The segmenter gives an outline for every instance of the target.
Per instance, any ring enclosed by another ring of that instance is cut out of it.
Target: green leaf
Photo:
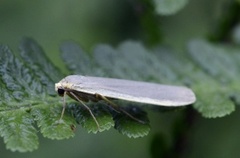
[[[222,87],[217,84],[213,82],[212,83],[208,82],[204,82],[201,84],[200,82],[198,85],[194,86],[194,88],[198,97],[198,102],[195,103],[194,106],[204,117],[211,118],[222,117],[228,115],[234,111],[235,111],[235,107],[234,104],[229,98],[228,94],[226,90],[228,90],[226,88]]]
[[[196,94],[197,98],[197,102],[193,105],[196,110],[202,114],[202,116],[209,118],[223,117],[229,114],[235,110],[235,106],[233,102],[229,98],[230,93],[233,89],[231,87],[227,87],[220,84],[209,75],[202,71],[201,67],[196,67],[195,63],[189,60],[189,56],[178,55],[171,50],[166,48],[159,48],[156,50],[161,58],[159,58],[161,62],[165,63],[173,71],[175,75],[171,78],[175,83],[180,82],[184,83],[192,88]],[[202,52],[202,45],[198,50],[200,56]]]
[[[221,47],[216,45],[216,46],[207,42],[203,40],[194,40],[189,43],[189,52],[195,62],[207,73],[216,79],[220,82],[225,84],[231,82],[239,77],[240,77],[240,75],[238,75],[239,70],[237,62],[232,55],[231,51],[224,49]]]
[[[163,73],[164,71],[164,74],[161,74],[161,81],[165,83],[176,84],[183,84],[191,87],[193,85],[194,79],[192,76],[194,77],[195,69],[196,69],[191,60],[185,60],[189,57],[184,55],[186,54],[181,54],[172,50],[172,49],[165,47],[159,47],[154,50],[154,54],[156,54],[156,58],[158,59],[158,63],[155,65],[160,64],[161,64],[158,72]]]
[[[48,106],[50,105],[37,105],[39,106],[35,106],[31,111],[31,113],[34,117],[40,130],[44,137],[46,137],[50,139],[59,139],[57,140],[66,139],[74,136],[74,130],[71,128],[76,126],[74,119],[66,114],[64,115],[63,119],[60,120],[60,116],[59,114],[61,113],[62,109],[61,107],[54,105]]]
[[[3,137],[8,149],[15,151],[25,152],[37,149],[38,145],[38,138],[36,134],[37,129],[32,125],[36,120],[43,135],[52,139],[61,139],[70,137],[68,129],[70,129],[73,136],[70,125],[75,124],[75,119],[68,119],[64,125],[53,127],[53,121],[59,120],[61,111],[57,111],[55,115],[52,115],[53,111],[60,108],[55,105],[59,101],[55,98],[50,97],[56,95],[54,91],[54,81],[57,76],[61,76],[60,72],[53,65],[46,57],[41,49],[36,42],[30,39],[25,39],[21,45],[21,57],[12,53],[8,47],[4,46],[0,46],[0,72],[1,76],[0,81],[0,86],[1,94],[0,92],[1,102],[0,107],[1,121],[2,127],[1,125],[0,135]]]
[[[154,0],[154,3],[156,7],[154,8],[156,8],[156,12],[161,15],[169,15],[174,14],[183,8],[188,2],[188,0]]]
[[[1,117],[0,124],[0,134],[6,144],[6,148],[15,151],[23,152],[32,151],[38,148],[38,141],[37,132],[33,125],[33,120],[32,116],[23,109],[17,109],[19,110],[14,110],[3,112],[0,113],[0,119]]]
[[[113,128],[114,123],[111,115],[105,107],[105,105],[101,103],[91,103],[93,104],[88,104],[88,106],[91,110],[97,121],[99,125],[99,130],[95,121],[88,110],[84,107],[80,105],[75,104],[71,104],[68,106],[68,110],[70,110],[70,112],[82,126],[89,133],[93,133],[102,132],[106,130],[109,130],[112,126]]]
[[[78,44],[71,42],[65,42],[60,46],[60,50],[62,53],[62,58],[70,71],[73,73],[78,74],[93,74],[93,70],[94,70],[90,57]]]
[[[106,75],[108,75],[120,78],[125,78],[127,77],[133,79],[137,79],[142,78],[142,80],[144,76],[150,76],[155,74],[154,71],[155,70],[149,71],[148,67],[146,67],[146,63],[149,62],[153,63],[154,58],[153,58],[149,55],[149,51],[145,48],[139,43],[129,41],[119,45],[117,49],[111,48],[110,46],[106,45],[97,45],[93,53],[94,57],[94,60],[97,65],[99,65],[99,71]],[[131,66],[128,64],[125,63],[131,63]],[[144,72],[146,73],[148,74],[144,74]],[[114,69],[114,71],[111,70]],[[105,61],[107,60],[108,62]],[[137,62],[140,61],[142,62]]]
[[[77,122],[89,133],[93,133],[102,132],[109,129],[114,126],[119,132],[129,137],[137,138],[142,137],[148,134],[150,130],[150,126],[146,113],[137,107],[132,107],[132,103],[124,101],[120,102],[113,101],[117,104],[119,109],[114,109],[104,101],[85,103],[91,110],[93,114],[100,126],[99,130],[97,125],[90,113],[84,106],[72,102],[67,104],[65,114],[61,120],[62,103],[54,90],[54,83],[59,81],[63,75],[47,58],[44,52],[36,42],[25,37],[20,47],[21,53],[14,55],[7,46],[0,46],[0,110],[1,120],[0,135],[10,150],[23,152],[35,150],[38,146],[38,138],[36,133],[39,129],[43,136],[52,139],[66,139],[74,136]],[[192,106],[205,117],[209,118],[222,117],[229,114],[235,110],[235,104],[240,104],[238,76],[240,61],[239,48],[234,49],[231,47],[214,45],[205,41],[197,40],[190,43],[188,48],[189,54],[181,54],[165,47],[161,47],[149,49],[139,42],[129,41],[124,42],[115,48],[108,45],[103,44],[96,46],[91,55],[82,50],[76,43],[68,42],[61,46],[62,55],[65,62],[71,73],[85,75],[89,75],[120,78],[158,82],[163,84],[186,85],[191,87],[195,92],[197,96],[197,102]],[[31,124],[37,123],[37,128]],[[24,144],[31,141],[30,145]]]
[[[24,38],[21,43],[20,46],[20,54],[22,58],[25,62],[26,66],[30,68],[31,69],[34,76],[35,77],[39,78],[39,83],[45,87],[46,89],[47,87],[47,93],[51,95],[56,95],[56,93],[54,90],[54,83],[59,80],[63,78],[63,76],[60,72],[52,63],[46,56],[44,52],[40,46],[33,40],[29,38]]]
[[[8,99],[12,100],[16,100],[19,101],[27,98],[33,96],[31,95],[36,95],[36,93],[41,93],[44,91],[44,87],[39,83],[38,79],[32,79],[31,76],[31,71],[29,68],[25,67],[24,63],[17,59],[8,48],[9,47],[1,46],[0,50],[1,56],[0,60],[1,66],[0,71],[2,83],[7,90],[7,91],[4,92],[9,94],[3,94],[4,96],[9,95]]]
[[[132,41],[127,41],[122,43],[115,49],[109,46],[105,45],[97,45],[93,53],[94,59],[95,64],[96,63],[97,67],[96,71],[105,76],[107,75],[111,77],[138,80],[152,81],[165,83],[169,82],[168,76],[173,73],[168,67],[160,62],[158,57],[152,53],[152,50],[146,48],[140,43]]]
[[[137,138],[147,136],[150,130],[149,120],[148,120],[146,112],[142,111],[140,108],[136,107],[128,106],[129,107],[122,109],[124,110],[130,114],[130,115],[139,120],[139,121],[135,120],[132,118],[131,118],[125,114],[121,113],[116,113],[114,114],[115,128],[121,133],[131,138]],[[140,120],[142,122],[139,122]]]
[[[189,45],[189,52],[192,57],[196,62],[202,69],[205,73],[199,73],[197,84],[195,84],[193,88],[195,89],[197,94],[199,97],[199,102],[193,106],[198,109],[204,116],[209,117],[221,117],[231,113],[235,110],[234,102],[230,101],[230,97],[234,97],[238,104],[240,100],[238,96],[240,88],[237,80],[239,77],[238,72],[239,66],[236,60],[237,54],[232,54],[228,49],[216,46],[213,45],[205,41],[201,40],[192,40]],[[209,76],[205,75],[206,72]]]

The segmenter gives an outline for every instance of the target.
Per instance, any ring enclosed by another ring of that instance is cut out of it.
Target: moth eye
[[[65,91],[64,89],[58,89],[57,91],[60,96],[63,96]]]

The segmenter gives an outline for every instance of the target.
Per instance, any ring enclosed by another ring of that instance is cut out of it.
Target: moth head
[[[55,92],[56,90],[59,96],[63,96],[65,91],[61,83],[56,83],[55,86]]]

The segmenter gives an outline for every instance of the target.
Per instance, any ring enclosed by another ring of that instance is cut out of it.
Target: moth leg
[[[66,91],[64,91],[63,98],[63,108],[61,114],[60,120],[62,120],[62,118],[63,118],[66,106],[66,100],[65,95],[66,97]]]
[[[96,118],[89,107],[82,101],[72,92],[70,91],[69,93],[74,97],[76,97],[74,98],[78,101],[87,109],[94,120],[98,128],[99,131],[100,129],[100,127],[98,122]]]
[[[107,98],[106,97],[101,95],[97,93],[95,94],[96,98],[101,99],[105,101],[110,105],[113,106],[111,107],[117,111],[121,111],[122,112],[132,119],[142,124],[146,124],[146,122],[138,119],[136,118],[126,111],[123,109],[121,107],[120,109],[118,105],[111,101]]]

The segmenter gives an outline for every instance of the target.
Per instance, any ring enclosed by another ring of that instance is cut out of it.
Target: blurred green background
[[[185,49],[187,41],[196,37],[200,37],[204,38],[213,32],[218,19],[224,12],[224,5],[228,0],[214,0],[210,1],[206,0],[190,0],[186,6],[176,14],[169,16],[164,16],[156,15],[152,18],[156,19],[157,30],[154,31],[160,36],[153,42],[156,37],[148,37],[149,30],[145,27],[148,25],[141,16],[141,4],[147,2],[138,0],[93,0],[89,1],[79,0],[54,0],[50,1],[44,0],[39,1],[15,0],[0,0],[0,43],[9,45],[11,49],[17,50],[20,39],[25,36],[34,38],[43,48],[52,61],[64,71],[65,70],[59,55],[59,46],[63,41],[72,40],[77,42],[86,50],[91,50],[96,44],[103,43],[114,45],[129,39],[138,40],[150,45],[157,42],[161,44],[170,46],[177,50],[181,51]],[[13,152],[6,150],[2,139],[0,146],[0,156],[5,158],[16,157],[76,157],[113,157],[117,158],[128,157],[144,158],[151,157],[151,144],[154,137],[156,138],[160,134],[166,138],[168,146],[175,139],[171,136],[173,131],[172,127],[182,116],[184,111],[162,114],[150,112],[150,117],[152,129],[148,136],[140,139],[130,139],[120,134],[115,129],[95,135],[88,133],[79,127],[76,132],[76,136],[68,140],[51,140],[44,138],[39,133],[40,141],[39,149],[31,153],[23,153]],[[240,136],[239,138],[240,129],[239,123],[240,116],[238,108],[233,114],[222,118],[214,119],[208,119],[202,118],[199,114],[195,114],[194,122],[191,128],[188,132],[187,140],[188,146],[180,157],[215,157],[220,158],[240,156]],[[161,144],[158,149],[161,150]]]

